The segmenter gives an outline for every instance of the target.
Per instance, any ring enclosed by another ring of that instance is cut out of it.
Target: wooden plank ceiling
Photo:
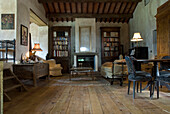
[[[143,0],[38,0],[40,4],[41,3],[42,3],[46,12],[46,15],[50,21],[73,21],[76,19],[74,18],[96,18],[96,22],[117,22],[128,23],[130,18],[134,17],[133,16],[133,13],[139,1],[140,2]]]

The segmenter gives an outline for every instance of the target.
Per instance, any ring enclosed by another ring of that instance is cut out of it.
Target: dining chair
[[[131,80],[133,83],[133,99],[135,99],[135,91],[136,81],[137,83],[137,90],[138,88],[138,83],[140,83],[140,91],[142,91],[142,82],[144,82],[148,81],[148,82],[152,80],[152,78],[151,74],[143,71],[136,71],[135,68],[134,64],[135,58],[127,56],[125,56],[125,58],[128,70],[128,93],[129,95]],[[151,98],[152,87],[152,83],[150,86],[150,96]]]
[[[170,84],[169,86],[170,82],[170,63],[168,62],[161,62],[160,65],[160,69],[159,74],[156,78],[157,90],[157,98],[159,98],[159,83],[161,86],[164,85],[170,90]],[[163,59],[170,59],[170,56],[165,56],[163,57],[161,58]]]

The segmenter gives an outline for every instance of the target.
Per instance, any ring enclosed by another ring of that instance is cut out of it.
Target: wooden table
[[[92,75],[93,71],[93,68],[89,67],[74,67],[70,69],[70,72],[71,74],[69,78],[71,82],[71,79],[73,76],[75,72],[78,76],[78,73],[87,73],[85,74],[90,73],[90,75],[92,78],[92,80],[94,80],[94,76]]]
[[[156,76],[159,76],[158,63],[159,62],[170,62],[170,59],[136,59],[136,61],[142,63],[143,62],[148,63],[149,62],[153,62],[154,63],[153,70],[154,70],[153,77],[156,78]]]
[[[127,74],[124,74],[124,65],[126,65],[126,61],[121,61],[121,62],[113,62],[113,64],[119,64],[119,65],[122,65],[122,74],[117,74],[117,75],[115,75],[114,74],[112,75],[112,82],[111,82],[111,86],[113,83],[114,82],[114,78],[115,76],[120,76],[120,86],[122,86],[123,85],[123,78],[124,78],[124,76],[127,76]],[[114,65],[113,65],[114,68]],[[114,70],[114,69],[113,69]],[[114,72],[114,71],[113,72]]]
[[[154,63],[153,70],[154,71],[152,75],[153,79],[150,84],[149,82],[147,85],[144,89],[148,88],[147,87],[152,86],[152,82],[154,84],[154,82],[157,76],[159,76],[158,63],[159,62],[170,62],[170,59],[136,59],[137,62],[143,63],[144,61],[144,63],[153,62]],[[153,97],[154,92],[153,90],[152,94],[151,97]],[[159,86],[158,82],[157,84],[157,88]],[[157,94],[159,97],[158,91]],[[153,88],[154,91],[154,86],[153,87]],[[151,87],[151,88],[152,88],[152,87]]]
[[[36,86],[37,86],[37,79],[41,78],[39,77],[47,76],[49,79],[49,64],[45,63],[35,63],[33,64],[14,64],[13,66],[13,70],[14,74],[15,74],[19,77],[17,78],[24,79],[32,79],[33,81],[33,85]]]

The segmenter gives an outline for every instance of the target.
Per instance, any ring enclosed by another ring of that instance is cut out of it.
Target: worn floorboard
[[[29,87],[29,92],[19,92],[15,91],[9,95],[13,98],[11,102],[4,102],[4,114],[166,114],[170,113],[170,91],[163,87],[160,91],[160,98],[156,100],[156,91],[153,99],[151,100],[149,97],[149,92],[150,91],[146,90],[141,93],[136,93],[136,99],[133,99],[132,92],[132,87],[129,95],[127,95],[127,82],[121,87],[118,82],[113,85],[103,84],[106,82],[100,80],[100,82],[91,82],[91,80],[86,80],[82,81],[82,80],[71,81],[69,86],[69,81],[62,81],[62,84],[56,82],[60,79],[64,80],[68,78],[64,77],[59,77],[61,78],[51,78],[49,82],[44,80],[40,80],[37,87]],[[89,81],[89,85],[88,86],[88,81]],[[83,85],[80,84],[83,83]]]

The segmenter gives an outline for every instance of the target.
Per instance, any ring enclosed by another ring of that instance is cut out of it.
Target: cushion
[[[160,77],[170,77],[170,72],[168,71],[160,71],[159,74],[160,72]]]
[[[156,80],[160,81],[164,81],[165,82],[170,83],[170,77],[162,77],[164,76],[160,77],[158,76]]]
[[[134,81],[149,81],[153,78],[150,76],[137,75],[135,78],[131,73],[128,77],[129,80]]]
[[[45,63],[49,63],[49,67],[53,67],[57,64],[56,63],[54,59],[49,59],[51,60],[46,60],[42,61]]]
[[[50,72],[52,70],[60,70],[64,68],[61,67],[49,67]]]
[[[136,77],[138,75],[142,76],[146,76],[149,77],[147,76],[152,77],[150,73],[143,71],[136,71]]]
[[[121,64],[115,64],[118,62],[125,62],[125,59],[121,59],[123,60],[115,60],[114,63],[115,63],[114,66],[113,74],[115,75],[119,75],[122,74],[122,66]],[[124,68],[123,69],[124,70],[123,73],[126,74],[127,74],[127,65],[123,65]]]

